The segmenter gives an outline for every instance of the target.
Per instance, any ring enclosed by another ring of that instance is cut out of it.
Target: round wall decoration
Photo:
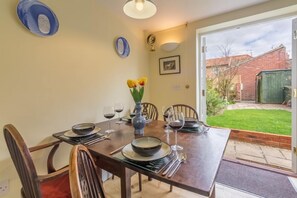
[[[128,57],[130,53],[130,49],[128,41],[123,37],[118,37],[115,42],[115,45],[116,51],[119,56],[123,58]]]
[[[55,14],[49,7],[42,3],[36,0],[20,0],[17,7],[17,14],[20,20],[25,26],[28,29],[33,33],[39,36],[50,36],[54,34],[58,31],[59,25],[59,24],[58,20]]]
[[[155,51],[155,49],[154,45],[156,41],[156,39],[155,35],[151,34],[147,37],[147,43],[150,47],[151,52],[152,51]]]

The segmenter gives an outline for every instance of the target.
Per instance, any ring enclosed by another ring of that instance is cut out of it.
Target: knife
[[[174,159],[166,169],[167,170],[163,171],[162,175],[164,175],[162,176],[166,175],[176,162],[178,160],[177,157],[177,155]]]
[[[168,176],[166,177],[171,178],[174,174],[179,168],[181,164],[181,161],[178,161],[174,167],[173,167],[171,171],[168,175]]]

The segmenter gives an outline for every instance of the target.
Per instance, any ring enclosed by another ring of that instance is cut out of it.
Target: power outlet
[[[9,190],[9,180],[4,180],[0,182],[0,196],[6,194]]]

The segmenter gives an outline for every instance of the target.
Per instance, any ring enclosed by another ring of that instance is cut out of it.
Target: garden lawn
[[[274,134],[291,135],[291,112],[283,110],[267,110],[245,109],[241,109],[239,110],[225,110],[222,115],[215,116],[211,116],[207,118],[207,124],[214,126],[229,128],[234,129],[240,129],[254,131],[272,133]]]

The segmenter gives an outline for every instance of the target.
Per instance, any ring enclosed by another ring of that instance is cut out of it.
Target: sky
[[[231,55],[248,54],[254,57],[264,53],[283,44],[286,48],[287,52],[291,59],[292,27],[292,18],[285,18],[287,19],[276,20],[263,23],[242,26],[218,32],[211,33],[206,35],[207,51],[206,55],[207,59],[213,58],[222,57],[222,53],[219,49],[219,46],[225,46],[229,45],[231,50]]]

